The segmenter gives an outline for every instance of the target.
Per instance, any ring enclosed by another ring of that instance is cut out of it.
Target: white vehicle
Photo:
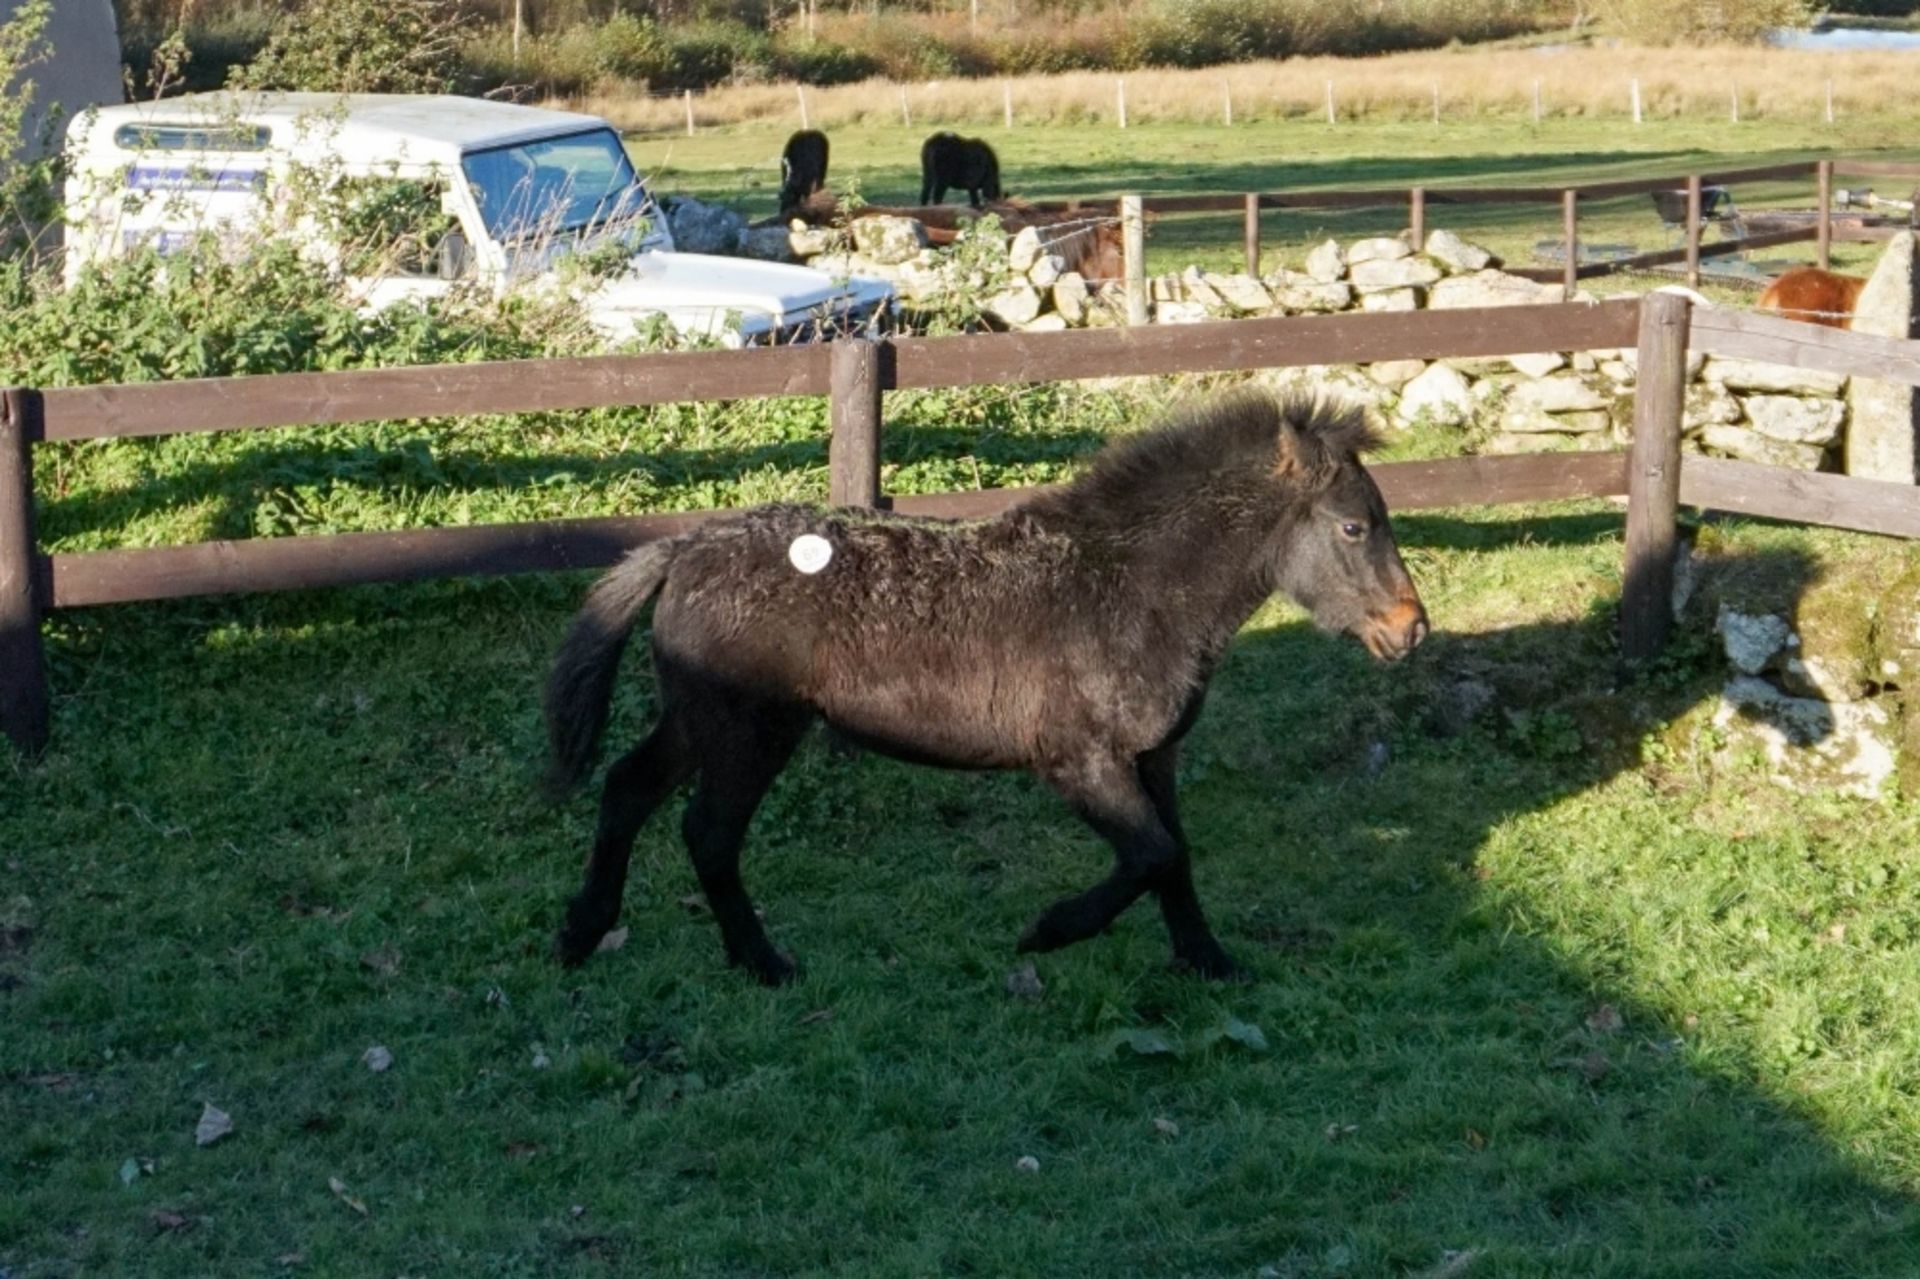
[[[683,333],[728,343],[783,341],[868,322],[890,309],[893,289],[882,280],[837,278],[802,266],[675,252],[670,231],[612,127],[597,117],[456,96],[209,93],[101,109],[75,117],[67,132],[67,280],[71,285],[87,263],[149,245],[166,252],[205,232],[236,240],[279,226],[337,266],[371,307],[438,295],[465,284],[501,291],[526,280],[564,284],[579,294],[595,327],[615,340],[632,337],[638,324],[658,315]],[[344,246],[338,221],[288,210],[323,200],[361,233]],[[559,264],[574,254],[591,254],[596,270],[568,273]]]

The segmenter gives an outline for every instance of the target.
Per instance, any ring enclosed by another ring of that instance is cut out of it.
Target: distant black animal
[[[1354,633],[1378,659],[1401,659],[1427,636],[1427,617],[1395,546],[1381,494],[1356,457],[1374,443],[1357,410],[1241,394],[1190,411],[1158,429],[1114,444],[1072,484],[1040,494],[992,520],[962,523],[775,505],[713,520],[684,535],[642,546],[596,584],[559,653],[545,696],[555,784],[573,784],[592,769],[623,647],[646,606],[657,596],[651,635],[660,718],[650,734],[609,769],[583,888],[571,902],[555,949],[568,965],[588,957],[617,918],[633,839],[644,820],[680,785],[694,783],[682,833],[730,959],[768,985],[788,981],[795,968],[769,941],[740,880],[738,856],[753,812],[816,716],[852,741],[897,758],[958,769],[1029,769],[1054,787],[1116,852],[1112,874],[1089,890],[1049,905],[1018,940],[1020,951],[1048,951],[1097,934],[1144,892],[1157,897],[1177,960],[1212,979],[1240,973],[1209,929],[1196,894],[1174,793],[1178,744],[1197,718],[1211,672],[1242,623],[1276,589],[1305,605],[1321,627]]]
[[[782,184],[779,195],[779,207],[783,215],[796,208],[824,187],[828,168],[829,144],[825,133],[811,129],[794,132],[784,147],[782,157]]]
[[[976,207],[1003,198],[998,159],[990,145],[983,140],[963,138],[949,132],[940,132],[927,138],[921,149],[922,182],[920,205],[940,204],[948,188],[966,189],[971,204]]]

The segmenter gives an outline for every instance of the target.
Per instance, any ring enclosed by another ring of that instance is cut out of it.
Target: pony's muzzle
[[[1377,660],[1398,661],[1409,655],[1429,634],[1430,628],[1424,608],[1417,598],[1401,600],[1383,613],[1369,615],[1360,632],[1360,638],[1367,649]]]

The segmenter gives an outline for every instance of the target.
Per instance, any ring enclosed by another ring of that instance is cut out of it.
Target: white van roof
[[[453,165],[468,151],[610,126],[599,117],[454,95],[279,93],[221,91],[101,108],[92,114],[92,140],[108,141],[121,126],[244,124],[270,128],[274,150],[295,149],[302,135],[327,137],[331,151],[368,160],[404,155],[410,161]],[[85,113],[70,126],[76,130],[88,127]]]

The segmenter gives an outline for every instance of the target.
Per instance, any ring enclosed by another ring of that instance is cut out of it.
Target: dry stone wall
[[[1475,431],[1481,452],[1512,453],[1617,449],[1631,436],[1636,352],[1623,350],[1544,352],[1494,359],[1391,360],[1363,366],[1326,366],[1274,371],[1269,382],[1327,387],[1362,401],[1389,427],[1433,426]],[[1212,272],[1196,266],[1147,280],[1152,322],[1174,324],[1235,317],[1535,305],[1561,302],[1563,289],[1502,271],[1493,253],[1449,231],[1436,229],[1418,254],[1399,236],[1322,242],[1293,263],[1262,274]],[[919,225],[902,217],[856,219],[849,228],[761,228],[744,233],[740,251],[756,256],[804,261],[839,274],[890,279],[908,304],[937,310],[955,290],[985,295],[978,308],[990,324],[1023,332],[1117,325],[1124,321],[1119,286],[1089,282],[1047,251],[1032,230],[999,238],[985,255],[997,269],[981,272],[982,245],[973,244],[971,272],[956,274],[951,250],[930,248]],[[1814,371],[1694,355],[1690,358],[1684,446],[1693,451],[1800,469],[1835,469],[1844,446],[1848,416],[1846,379]],[[1577,301],[1609,296],[1581,292]]]

